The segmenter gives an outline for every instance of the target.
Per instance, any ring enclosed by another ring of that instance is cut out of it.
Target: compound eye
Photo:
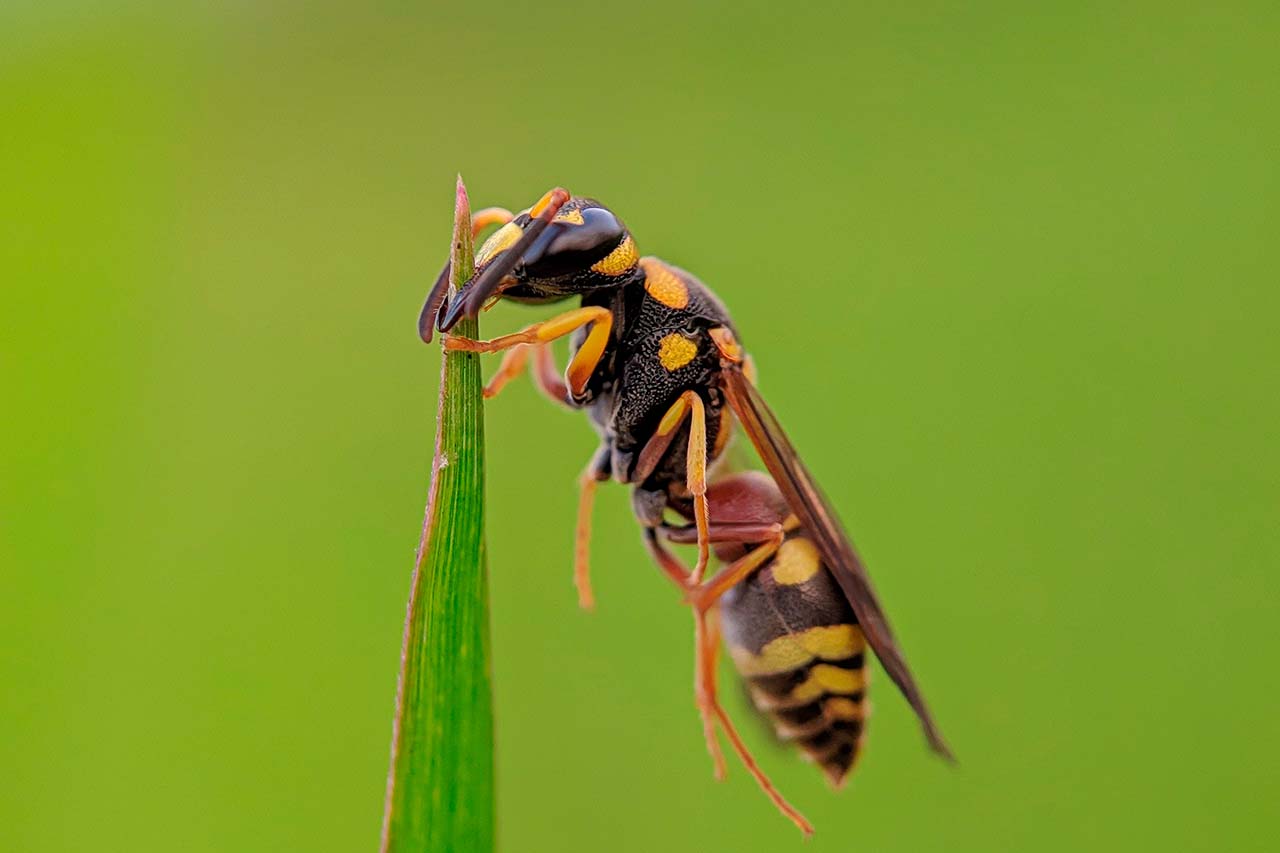
[[[596,206],[561,211],[538,242],[525,257],[525,267],[528,274],[537,277],[554,277],[586,271],[613,252],[626,238],[626,228],[612,212],[605,208]]]

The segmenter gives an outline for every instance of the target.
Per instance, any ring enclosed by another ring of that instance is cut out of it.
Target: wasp
[[[591,512],[596,486],[609,479],[628,485],[647,551],[692,607],[695,624],[695,698],[717,779],[726,774],[716,726],[774,805],[808,835],[813,827],[779,793],[751,755],[717,698],[717,655],[723,640],[754,701],[783,739],[794,741],[838,788],[858,758],[866,725],[866,649],[874,653],[915,712],[931,749],[953,760],[899,647],[863,564],[833,510],[754,383],[755,370],[723,303],[693,275],[655,257],[640,255],[632,234],[617,215],[598,201],[557,188],[517,215],[501,207],[482,210],[473,219],[474,236],[492,225],[500,226],[476,251],[474,276],[450,297],[447,264],[426,300],[418,325],[424,342],[503,299],[535,304],[578,298],[578,308],[488,341],[445,335],[445,349],[505,355],[484,394],[490,398],[534,361],[531,372],[538,387],[555,402],[587,412],[601,441],[581,476],[573,575],[582,607],[593,606],[588,567]],[[735,422],[748,437],[768,472],[731,474],[708,483],[708,471],[724,453]],[[557,370],[549,344],[568,336],[571,356],[563,375]],[[693,544],[698,552],[691,568],[670,552],[668,544]],[[713,577],[706,574],[712,552],[724,566]]]

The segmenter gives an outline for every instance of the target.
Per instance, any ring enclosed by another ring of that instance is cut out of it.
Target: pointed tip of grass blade
[[[479,360],[475,353],[445,352],[442,357],[435,449],[426,513],[414,570],[404,632],[381,843],[383,853],[445,852],[492,853],[494,832],[493,733],[489,662],[487,582],[483,543],[483,420]],[[473,248],[468,197],[459,175],[455,198],[455,216],[451,255],[450,290],[455,290],[473,274]],[[475,337],[478,323],[474,318],[459,325],[458,333]]]
[[[468,194],[460,173],[457,178],[455,197],[455,208],[453,238],[451,260],[453,272],[450,284],[450,299],[454,298],[458,289],[464,285],[472,273],[474,250],[471,234],[471,214]]]
[[[469,198],[462,176],[459,174],[456,181],[455,200],[454,233],[454,246],[458,244],[461,235],[470,235],[471,224]]]

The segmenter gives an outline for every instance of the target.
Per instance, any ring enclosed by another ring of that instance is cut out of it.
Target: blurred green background
[[[1266,849],[1274,844],[1280,740],[1275,721],[1280,487],[1277,262],[1280,9],[1273,3],[846,4],[416,4],[8,3],[0,7],[0,296],[4,414],[0,426],[0,851],[372,850],[378,839],[402,621],[428,478],[438,353],[415,339],[415,314],[447,248],[455,172],[466,176],[475,205],[526,206],[553,183],[604,199],[629,222],[642,248],[693,270],[724,297],[761,368],[761,384],[852,529],[961,765],[953,771],[927,754],[904,703],[879,676],[866,760],[840,795],[751,721],[735,688],[730,705],[774,780],[819,828],[811,851]],[[578,613],[570,580],[574,479],[595,444],[583,417],[549,407],[523,382],[488,407],[490,527],[501,837],[506,851],[791,850],[801,841],[735,764],[726,785],[713,783],[691,699],[691,620],[643,554],[622,487],[604,489],[596,514],[597,613]],[[486,333],[505,332],[548,313],[510,305],[485,316]]]

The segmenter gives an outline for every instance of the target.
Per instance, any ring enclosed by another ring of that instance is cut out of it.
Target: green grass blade
[[[405,626],[381,844],[382,853],[487,853],[494,849],[493,721],[491,699],[487,576],[483,538],[483,418],[479,355],[455,352],[443,356],[433,470],[424,525],[416,560]],[[467,194],[458,178],[452,254],[451,293],[471,276],[474,261]],[[478,333],[476,319],[460,321],[455,333],[474,338]]]

